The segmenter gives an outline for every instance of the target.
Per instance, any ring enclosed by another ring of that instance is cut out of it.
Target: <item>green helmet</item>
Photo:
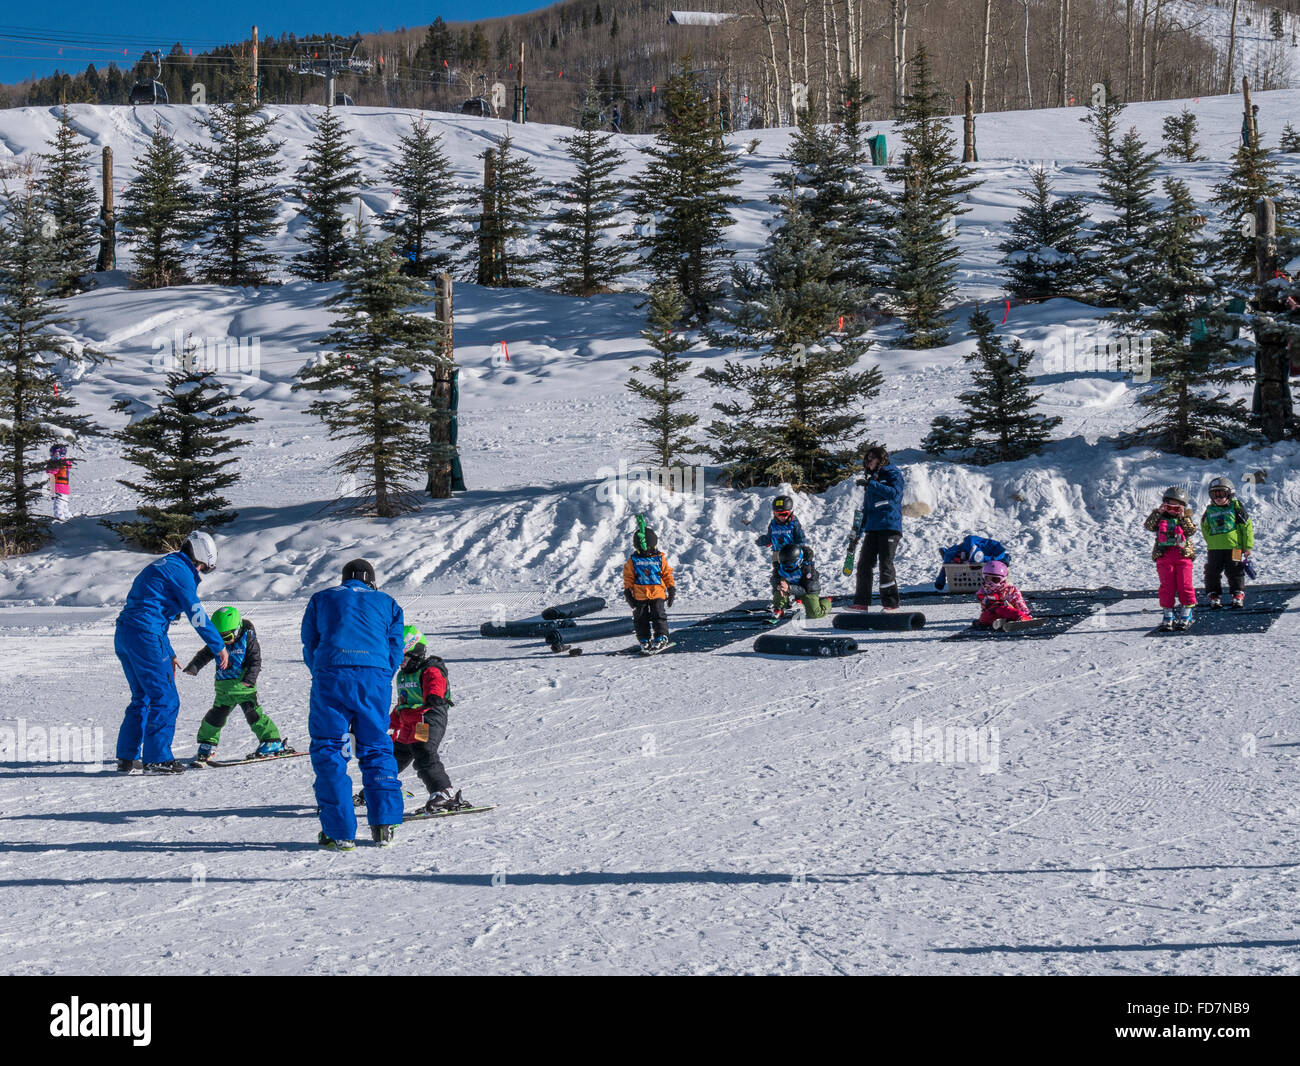
[[[426,647],[426,639],[417,626],[409,625],[404,626],[404,654],[410,654],[416,647]]]
[[[219,609],[212,616],[212,621],[217,631],[223,635],[237,633],[242,624],[242,619],[238,610],[230,605]]]

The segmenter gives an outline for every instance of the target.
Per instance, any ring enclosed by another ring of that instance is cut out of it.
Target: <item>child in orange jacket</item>
[[[676,590],[673,571],[666,558],[658,548],[657,534],[646,526],[643,518],[638,517],[636,532],[633,539],[633,551],[623,568],[624,595],[633,612],[636,635],[643,652],[650,653],[661,651],[668,643],[667,608],[673,605]]]

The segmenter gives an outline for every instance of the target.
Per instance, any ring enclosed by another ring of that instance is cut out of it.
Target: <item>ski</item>
[[[1048,624],[1049,618],[1043,617],[1024,620],[1004,620],[1000,626],[995,626],[994,631],[1008,634],[1012,634]]]

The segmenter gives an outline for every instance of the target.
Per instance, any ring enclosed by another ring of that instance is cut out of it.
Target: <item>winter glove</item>
[[[187,666],[183,672],[190,676],[197,676],[198,672],[197,668],[191,666]]]
[[[631,589],[624,589],[624,597],[629,606],[635,608],[637,605],[636,597]]]
[[[666,591],[666,607],[671,608],[674,604],[676,592],[675,586],[669,586]]]
[[[764,534],[756,538],[756,544],[761,547],[768,547],[771,543],[771,536],[768,534]]]

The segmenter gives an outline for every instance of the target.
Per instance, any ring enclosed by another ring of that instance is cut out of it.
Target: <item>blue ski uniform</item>
[[[312,595],[300,626],[304,661],[312,675],[309,716],[310,754],[315,774],[314,791],[321,810],[321,827],[326,836],[335,840],[355,839],[356,821],[345,746],[349,732],[354,736],[370,826],[401,824],[403,811],[392,741],[388,733],[392,679],[403,661],[403,611],[393,598],[360,580],[351,580]]]
[[[185,615],[214,656],[219,656],[225,644],[203,607],[198,594],[199,570],[185,553],[177,551],[160,558],[144,568],[135,579],[116,622],[114,647],[132,694],[117,738],[116,757],[127,761],[142,758],[146,764],[172,762],[171,746],[179,705],[172,662],[175,654],[167,633],[172,621]]]

